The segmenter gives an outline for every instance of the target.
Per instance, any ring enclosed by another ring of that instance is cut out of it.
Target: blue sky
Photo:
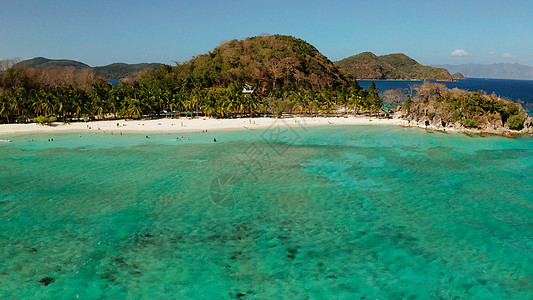
[[[103,65],[115,62],[159,62],[171,64],[176,60],[182,61],[211,50],[224,40],[239,39],[264,33],[293,35],[312,44],[326,56],[334,61],[368,50],[379,55],[402,52],[424,64],[498,63],[505,62],[533,65],[533,1],[498,1],[494,0],[476,1],[430,1],[335,1],[209,1],[205,0],[187,1],[90,1],[0,0],[0,58],[32,58],[38,56],[79,60],[93,66]]]

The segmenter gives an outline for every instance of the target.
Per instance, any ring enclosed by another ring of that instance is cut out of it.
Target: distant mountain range
[[[519,64],[504,63],[484,65],[484,64],[441,65],[425,66],[420,64],[403,53],[378,56],[370,52],[365,52],[334,62],[335,66],[345,73],[350,74],[356,79],[365,80],[426,80],[451,81],[453,77],[449,74],[460,73],[468,78],[488,78],[533,80],[533,67]],[[152,70],[156,69],[163,65],[159,63],[141,63],[137,64],[115,63],[104,66],[92,67],[82,62],[63,59],[48,59],[41,56],[18,63],[29,67],[45,69],[51,67],[73,67],[79,70],[89,68],[93,70],[95,74],[108,80],[126,78],[136,73],[147,69]]]
[[[507,79],[514,79],[533,80],[533,67],[514,63],[500,63],[496,64],[490,64],[486,65],[482,64],[443,65],[433,65],[436,67],[445,68],[451,73],[461,72],[465,77],[476,78],[484,78]]]
[[[61,59],[57,60],[49,59],[42,57],[37,57],[32,59],[22,61],[18,64],[33,68],[43,68],[41,69],[52,67],[74,67],[77,69],[91,68],[90,66],[84,63],[72,60]]]
[[[351,74],[354,78],[364,80],[420,80],[443,81],[453,81],[452,77],[446,69],[422,65],[413,59],[402,53],[377,56],[370,52],[365,52],[344,59],[336,62],[335,65],[346,73]]]
[[[87,68],[91,68],[94,72],[96,76],[102,77],[108,80],[121,79],[128,77],[138,72],[148,69],[153,70],[159,68],[163,64],[155,63],[141,63],[137,64],[115,63],[104,66],[92,67],[84,63],[78,61],[61,59],[49,59],[42,57],[36,57],[36,58],[25,60],[19,63],[20,64],[28,67],[44,69],[52,67],[73,67],[79,70]]]

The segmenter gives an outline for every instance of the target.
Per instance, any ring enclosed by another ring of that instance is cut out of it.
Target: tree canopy
[[[233,115],[280,115],[284,113],[311,114],[332,113],[343,107],[345,111],[380,113],[383,103],[376,88],[364,92],[354,79],[344,75],[324,56],[313,46],[300,39],[281,35],[251,37],[243,40],[235,40],[224,42],[212,51],[175,66],[164,65],[155,70],[148,70],[126,79],[114,86],[97,76],[89,68],[77,69],[73,67],[29,68],[20,64],[10,64],[0,74],[0,122],[28,122],[40,116],[66,121],[91,116],[102,118],[156,116],[169,114],[194,116],[199,115],[222,117]],[[255,91],[251,94],[241,93],[244,84],[251,85]]]

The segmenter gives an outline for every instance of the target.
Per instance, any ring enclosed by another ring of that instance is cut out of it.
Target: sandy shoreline
[[[193,119],[186,118],[170,119],[142,120],[123,120],[83,122],[67,124],[60,122],[53,123],[53,126],[45,126],[34,123],[28,124],[4,124],[0,125],[0,135],[55,132],[76,132],[95,131],[126,132],[148,133],[149,132],[188,132],[208,130],[221,130],[254,129],[283,126],[316,126],[339,125],[387,125],[406,126],[408,121],[397,119],[381,119],[365,117],[359,117],[349,116],[347,117],[303,117],[283,118],[279,119],[273,118],[255,118],[223,119],[205,118],[201,117]]]

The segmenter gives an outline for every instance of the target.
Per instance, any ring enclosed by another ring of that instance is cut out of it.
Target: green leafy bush
[[[525,120],[526,119],[522,116],[518,115],[513,115],[508,118],[506,123],[509,128],[513,130],[520,130],[523,128],[523,124]]]
[[[428,118],[431,120],[433,120],[433,119],[435,115],[435,113],[433,112],[428,114]]]
[[[462,116],[462,115],[460,111],[461,110],[455,110],[452,115],[451,119],[456,122],[460,120],[461,120]]]
[[[49,119],[44,116],[39,116],[35,118],[32,121],[36,123],[42,124],[48,121],[48,120]]]
[[[48,117],[43,116],[39,116],[37,117],[32,119],[33,122],[41,124],[48,123],[49,126],[51,123],[56,121],[58,119],[54,116]]]
[[[519,109],[517,105],[513,103],[509,104],[508,104],[507,108],[507,112],[510,116],[517,115],[519,113]]]
[[[409,112],[412,104],[412,100],[409,94],[406,97],[406,98],[403,104],[402,109],[408,112]]]
[[[479,122],[476,120],[468,118],[467,118],[462,121],[464,122],[462,122],[465,127],[470,128],[477,127],[477,126]]]

